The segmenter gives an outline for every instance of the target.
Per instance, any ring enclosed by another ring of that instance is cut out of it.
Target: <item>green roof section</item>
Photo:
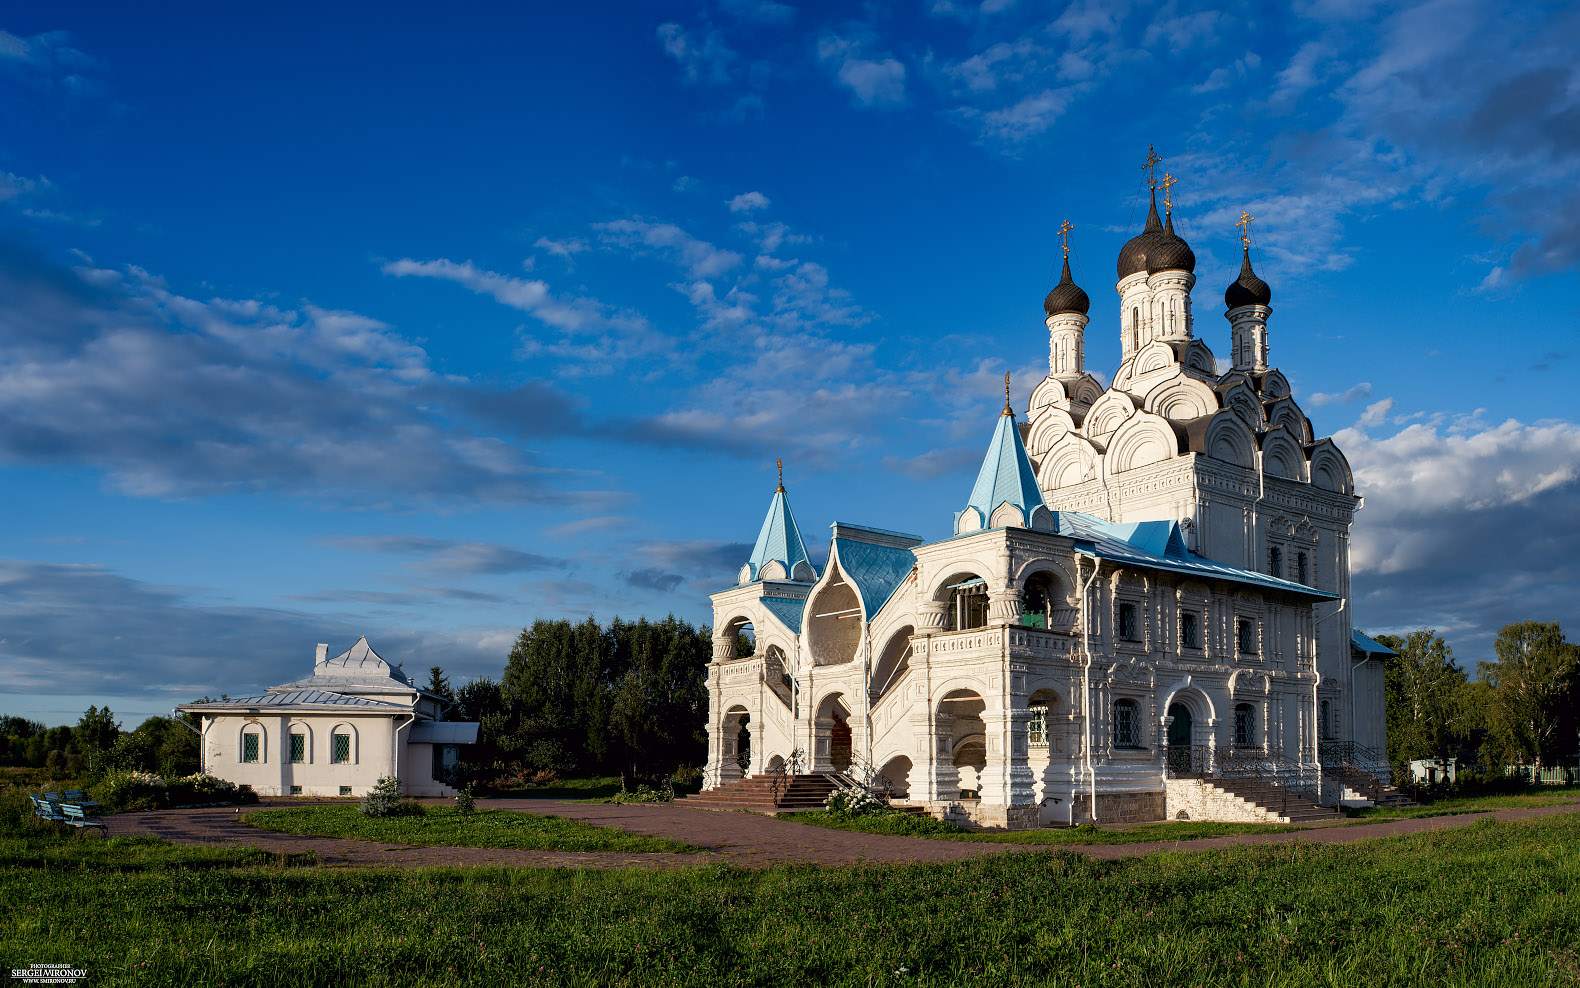
[[[994,515],[1001,505],[1008,504],[1017,509],[1016,527],[1033,528],[1041,515],[1044,525],[1052,523],[1052,515],[1047,507],[1013,413],[1007,405],[1000,416],[991,442],[965,509],[955,515],[956,533],[992,527]]]

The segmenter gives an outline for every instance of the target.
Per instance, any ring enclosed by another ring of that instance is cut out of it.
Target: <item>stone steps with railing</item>
[[[1337,808],[1322,805],[1314,767],[1308,764],[1311,752],[1301,761],[1295,761],[1279,753],[1256,748],[1218,748],[1201,745],[1168,746],[1165,755],[1166,773],[1172,778],[1197,780],[1254,806],[1263,812],[1275,815],[1291,822],[1322,822],[1337,819],[1341,813]]]
[[[747,809],[768,812],[789,812],[823,808],[828,797],[836,788],[834,782],[822,775],[795,775],[761,774],[738,780],[676,800],[676,804],[713,809]]]
[[[1417,802],[1393,785],[1388,771],[1386,757],[1377,750],[1352,742],[1327,741],[1318,746],[1323,774],[1377,806],[1396,807],[1418,806]]]

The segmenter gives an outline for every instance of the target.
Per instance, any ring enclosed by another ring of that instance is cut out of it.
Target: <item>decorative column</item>
[[[1034,801],[1034,778],[1028,760],[1027,726],[1031,715],[1028,709],[986,710],[982,714],[987,744],[986,762],[980,784],[983,803],[1010,806],[1024,806]]]
[[[949,606],[948,602],[926,601],[917,606],[918,622],[917,633],[922,635],[943,632],[945,625],[945,620]]]

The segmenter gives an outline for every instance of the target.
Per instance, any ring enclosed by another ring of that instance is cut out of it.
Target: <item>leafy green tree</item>
[[[110,750],[120,735],[120,726],[110,709],[91,706],[83,714],[73,734],[73,738],[84,753],[105,752]]]
[[[1399,654],[1389,659],[1385,668],[1385,693],[1389,760],[1397,764],[1420,758],[1447,758],[1457,754],[1460,741],[1460,689],[1468,680],[1467,674],[1454,661],[1451,646],[1433,630],[1417,630],[1403,637],[1383,635],[1376,639]]]
[[[1580,746],[1580,645],[1566,641],[1559,623],[1527,621],[1505,625],[1493,643],[1497,661],[1478,664],[1478,678],[1486,683],[1485,710],[1489,749],[1495,757],[1540,768],[1574,756]]]

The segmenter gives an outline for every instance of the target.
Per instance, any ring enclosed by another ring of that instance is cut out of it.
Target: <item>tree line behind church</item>
[[[1478,662],[1475,680],[1456,661],[1450,644],[1434,630],[1417,630],[1404,636],[1378,635],[1376,640],[1400,653],[1387,661],[1385,673],[1389,760],[1399,772],[1415,759],[1451,759],[1482,766],[1483,775],[1499,776],[1507,766],[1576,767],[1580,759],[1580,645],[1566,640],[1559,622],[1524,621],[1503,626],[1493,644],[1494,660]]]
[[[618,775],[625,781],[662,782],[691,772],[705,760],[707,699],[705,673],[713,651],[710,628],[693,626],[672,616],[659,621],[613,619],[606,627],[590,617],[581,622],[539,620],[520,632],[499,680],[480,678],[452,690],[439,668],[431,670],[428,688],[455,700],[447,719],[479,722],[479,742],[464,754],[463,772],[486,785],[503,788],[559,776]]]

